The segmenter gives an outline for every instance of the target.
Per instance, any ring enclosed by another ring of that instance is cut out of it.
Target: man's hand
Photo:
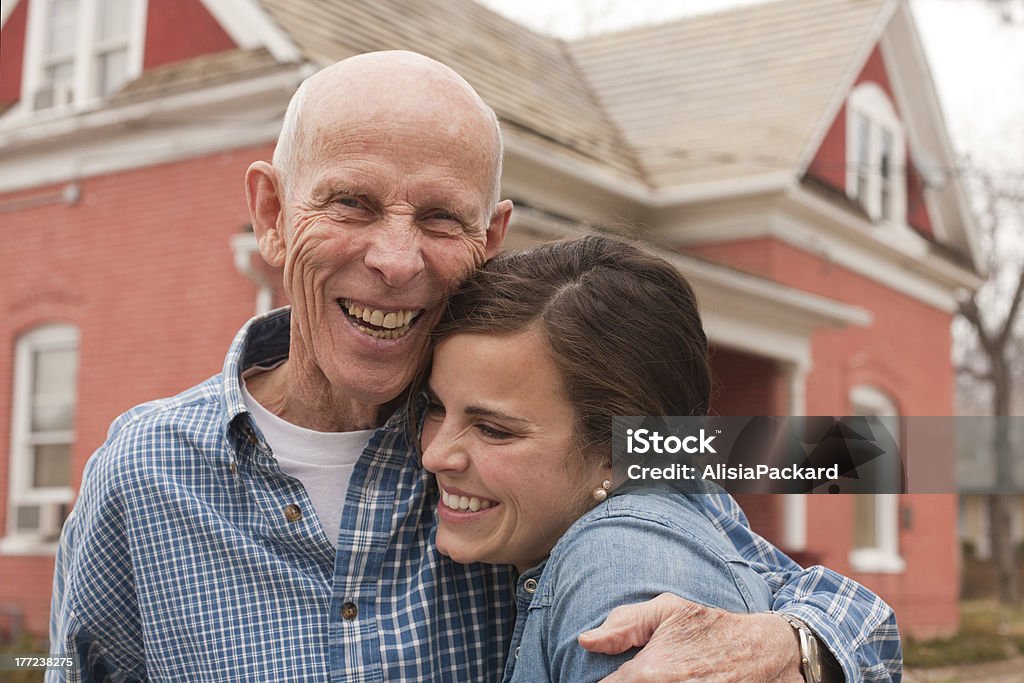
[[[603,624],[579,637],[580,644],[593,653],[618,654],[634,647],[644,647],[638,654],[601,683],[654,682],[700,680],[721,683],[760,681],[779,681],[785,683],[801,683],[799,645],[792,628],[783,617],[771,613],[737,614],[703,606],[671,594],[665,593],[648,602],[618,607],[611,611]]]

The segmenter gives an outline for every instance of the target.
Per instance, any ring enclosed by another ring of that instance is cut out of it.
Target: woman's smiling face
[[[562,379],[549,354],[547,342],[533,329],[515,334],[458,334],[442,341],[435,347],[429,387],[431,401],[422,433],[424,467],[436,474],[441,492],[437,541],[439,551],[457,561],[513,564],[522,572],[543,560],[566,529],[593,504],[590,494],[608,474],[595,457],[584,462],[574,439],[575,410],[565,397]]]

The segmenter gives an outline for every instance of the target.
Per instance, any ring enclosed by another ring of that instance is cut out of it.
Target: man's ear
[[[488,226],[486,240],[486,260],[498,255],[506,235],[512,211],[513,205],[512,201],[507,199],[498,203]]]
[[[245,176],[245,186],[248,207],[253,228],[261,255],[268,264],[275,267],[281,267],[285,264],[286,238],[282,210],[283,197],[280,185],[280,179],[275,168],[265,161],[257,161],[250,165]]]

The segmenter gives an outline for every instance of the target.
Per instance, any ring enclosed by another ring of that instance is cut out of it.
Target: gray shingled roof
[[[184,61],[171,63],[144,71],[140,77],[130,82],[110,99],[110,104],[119,104],[228,83],[277,71],[283,68],[265,48],[237,49],[208,54]]]
[[[387,49],[406,49],[416,51],[448,64],[470,82],[495,110],[505,126],[527,132],[540,143],[629,178],[638,178],[638,171],[631,154],[584,83],[563,42],[536,33],[469,0],[258,0],[270,16],[290,37],[308,60],[325,65],[360,52]]]
[[[526,136],[554,155],[572,158],[632,182],[660,188],[795,169],[799,159],[852,71],[875,36],[870,29],[888,0],[784,0],[620,32],[569,43],[534,32],[470,0],[255,0],[290,38],[306,60],[322,66],[361,52],[385,49],[409,49],[434,57],[460,72],[495,109],[505,128]],[[227,51],[148,71],[111,100],[118,103],[219,83],[280,68],[265,49]]]
[[[605,108],[639,160],[644,172],[657,186],[671,186],[792,169],[829,108],[829,104],[871,36],[870,26],[879,16],[885,0],[784,0],[602,36],[573,43],[570,48]]]

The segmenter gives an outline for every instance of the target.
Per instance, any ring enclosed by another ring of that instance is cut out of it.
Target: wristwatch
[[[801,664],[800,670],[806,683],[822,683],[824,676],[823,660],[819,643],[817,638],[806,623],[788,614],[777,612],[780,616],[784,617],[796,632],[800,648]]]

